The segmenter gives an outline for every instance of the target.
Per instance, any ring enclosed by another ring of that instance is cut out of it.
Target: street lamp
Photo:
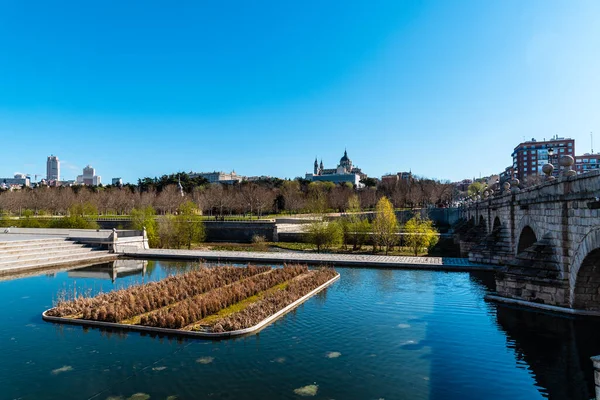
[[[547,152],[548,152],[548,163],[544,165],[543,164],[542,170],[545,175],[546,173],[546,180],[550,181],[556,178],[553,175],[554,167],[552,163],[552,157],[554,153],[554,148],[550,147]]]
[[[552,163],[552,157],[554,153],[554,150],[551,146],[548,150],[548,161],[551,165]]]

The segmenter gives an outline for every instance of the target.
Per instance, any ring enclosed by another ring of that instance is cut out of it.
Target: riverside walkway
[[[346,266],[368,268],[395,268],[452,271],[494,271],[494,266],[474,263],[465,258],[435,257],[419,257],[371,255],[334,254],[295,252],[259,252],[225,251],[180,250],[162,249],[148,249],[146,250],[127,250],[122,254],[131,257],[150,259],[159,259],[232,262],[247,262],[280,264],[285,263],[299,263],[313,265],[323,265]]]

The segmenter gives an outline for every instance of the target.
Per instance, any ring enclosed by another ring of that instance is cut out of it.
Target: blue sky
[[[499,172],[511,163],[511,150],[525,138],[547,139],[556,134],[576,138],[576,153],[590,152],[590,134],[593,130],[600,151],[600,2],[572,0],[434,1],[224,1],[220,2],[96,1],[44,1],[6,0],[0,3],[0,177],[16,173],[45,174],[45,158],[52,153],[61,158],[63,178],[73,179],[87,163],[94,166],[105,182],[118,175],[126,181],[180,171],[234,170],[243,175],[267,175],[293,178],[311,170],[315,155],[328,167],[335,167],[344,150],[370,177],[410,169],[418,175],[453,180]]]

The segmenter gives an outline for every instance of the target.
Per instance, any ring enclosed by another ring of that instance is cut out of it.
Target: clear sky
[[[293,178],[311,170],[315,156],[323,159],[326,168],[335,167],[346,146],[351,160],[371,176],[411,169],[417,175],[454,180],[500,172],[511,163],[511,150],[525,138],[547,139],[556,134],[576,138],[576,153],[590,152],[590,134],[593,130],[600,151],[600,1],[558,0],[389,1],[317,0],[291,1],[85,1],[5,0],[0,3],[0,177],[16,173],[45,174],[46,157],[52,153],[62,160],[62,178],[73,179],[87,163],[95,167],[105,183],[120,175],[126,181],[180,171],[234,170],[242,175],[266,175]]]

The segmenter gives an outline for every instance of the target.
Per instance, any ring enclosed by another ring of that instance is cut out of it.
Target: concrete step
[[[27,263],[18,263],[7,266],[0,267],[0,275],[12,274],[29,270],[33,271],[56,266],[64,266],[84,264],[100,263],[113,260],[117,258],[117,255],[103,251],[92,253],[94,255],[87,255],[83,257],[76,257],[65,260],[50,260]]]
[[[52,248],[39,250],[37,249],[30,251],[9,252],[9,253],[0,252],[0,262],[7,261],[23,261],[29,259],[33,259],[46,256],[71,255],[86,254],[96,250],[91,247],[81,247],[72,247]]]
[[[25,246],[15,246],[0,248],[0,254],[9,254],[24,253],[34,251],[61,249],[73,249],[85,247],[87,245],[73,242],[60,242],[62,243],[40,244]]]
[[[35,257],[28,258],[15,261],[16,260],[0,260],[0,269],[4,269],[9,270],[15,267],[23,268],[27,265],[50,265],[65,264],[77,261],[84,261],[89,259],[93,259],[104,256],[113,255],[107,251],[99,250],[94,250],[84,253],[75,253],[48,255],[39,255]]]
[[[63,237],[55,238],[41,239],[19,240],[14,240],[2,241],[2,238],[0,234],[0,250],[6,248],[11,247],[22,246],[20,247],[27,246],[35,246],[49,244],[58,244],[68,242],[67,238]]]

